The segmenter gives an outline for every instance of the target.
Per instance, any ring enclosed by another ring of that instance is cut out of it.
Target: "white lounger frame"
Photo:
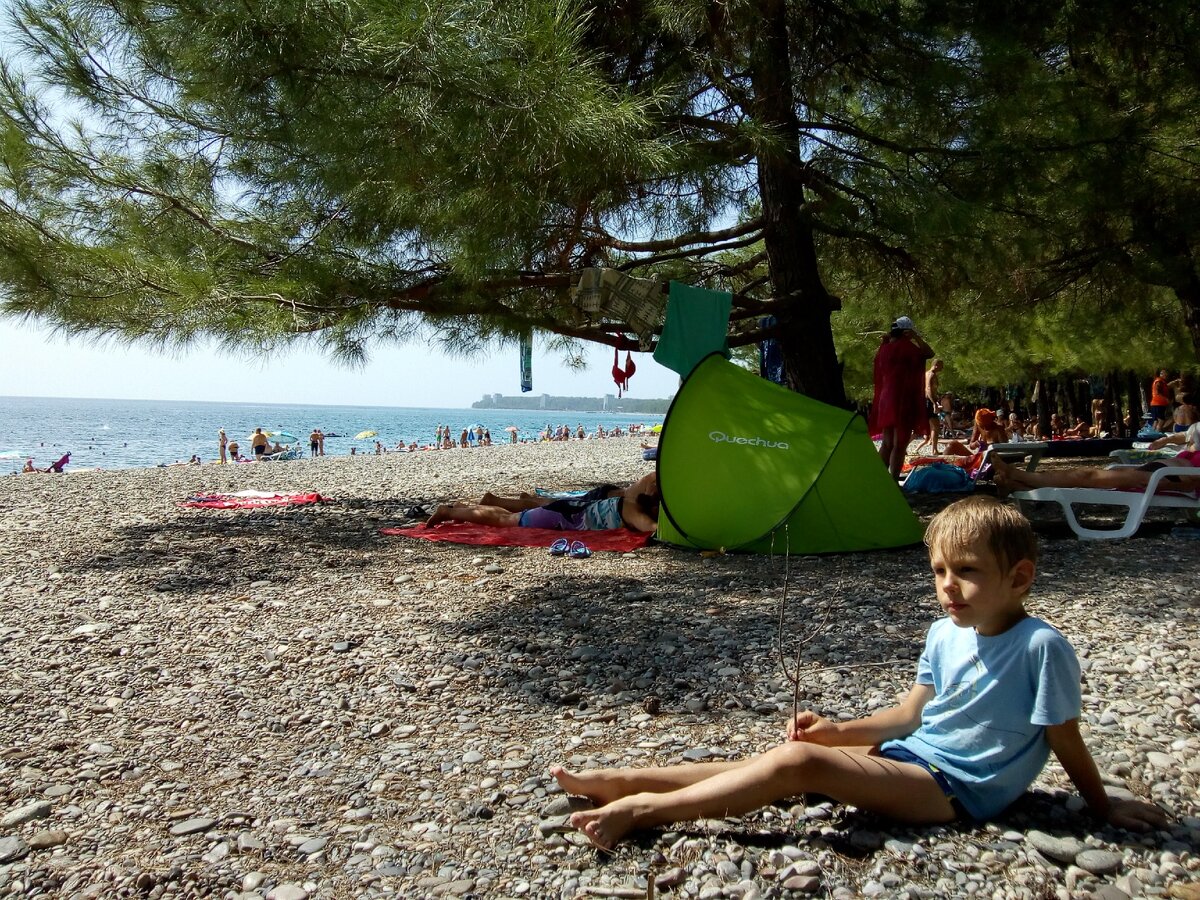
[[[1195,476],[1196,469],[1168,466],[1151,472],[1146,490],[1142,493],[1112,489],[1044,487],[1013,492],[1010,497],[1024,501],[1056,502],[1060,505],[1071,528],[1080,539],[1087,540],[1113,539],[1130,537],[1139,529],[1148,508],[1168,508],[1200,511],[1200,499],[1183,495],[1159,494],[1154,493],[1163,477],[1187,473]],[[1114,529],[1098,529],[1086,527],[1079,522],[1072,508],[1074,504],[1088,504],[1126,507],[1127,511],[1123,525]]]

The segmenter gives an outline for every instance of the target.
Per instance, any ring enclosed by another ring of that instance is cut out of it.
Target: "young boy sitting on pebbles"
[[[1030,786],[1053,751],[1093,813],[1115,826],[1141,830],[1167,823],[1162,810],[1145,802],[1109,799],[1077,726],[1081,707],[1080,668],[1073,648],[1055,628],[1025,612],[1024,601],[1035,577],[1036,539],[1027,520],[1014,508],[983,496],[957,501],[933,518],[926,535],[938,601],[947,615],[930,626],[914,685],[899,705],[862,719],[835,723],[806,710],[788,728],[788,741],[752,759],[643,769],[607,769],[573,773],[556,766],[551,771],[566,792],[591,798],[599,808],[573,813],[570,822],[601,848],[610,848],[631,830],[688,820],[739,815],[787,797],[813,792],[909,823],[946,823],[958,818],[984,820],[1001,812]]]

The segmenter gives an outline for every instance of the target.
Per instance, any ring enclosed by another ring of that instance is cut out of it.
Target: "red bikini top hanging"
[[[622,397],[622,391],[627,391],[629,388],[629,381],[636,371],[636,366],[632,360],[630,352],[627,350],[625,365],[623,369],[620,365],[619,356],[619,349],[614,348],[614,362],[612,370],[613,379],[618,388],[618,397]]]

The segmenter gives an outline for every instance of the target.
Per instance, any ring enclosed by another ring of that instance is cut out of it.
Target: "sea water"
[[[391,449],[398,442],[432,444],[437,426],[448,425],[456,442],[464,428],[479,424],[490,431],[494,444],[510,441],[508,426],[516,426],[520,440],[536,440],[542,428],[569,425],[573,434],[580,424],[590,435],[601,425],[606,431],[636,423],[648,426],[662,421],[662,415],[582,412],[555,410],[442,409],[124,400],[0,397],[0,453],[16,454],[0,460],[0,473],[19,468],[30,455],[43,468],[70,451],[72,468],[97,467],[107,469],[154,466],[188,460],[197,454],[206,462],[218,457],[218,428],[224,428],[229,439],[239,441],[241,454],[250,454],[250,436],[257,426],[266,431],[286,431],[297,437],[307,455],[309,434],[315,427],[324,430],[326,455],[347,455],[354,446],[358,453],[373,453],[376,439]],[[377,431],[379,436],[355,441],[357,433]]]

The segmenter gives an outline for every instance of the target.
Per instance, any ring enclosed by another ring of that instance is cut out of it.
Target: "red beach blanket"
[[[594,551],[629,552],[645,545],[653,535],[622,528],[596,531],[572,531],[519,527],[497,527],[473,523],[445,522],[431,528],[422,524],[411,528],[381,528],[380,534],[433,541],[472,545],[548,547],[557,539],[580,540]]]
[[[290,494],[283,494],[253,491],[246,491],[233,494],[223,494],[219,493],[195,495],[180,503],[181,507],[200,508],[231,509],[237,508],[242,509],[277,506],[301,505],[322,502],[328,499],[315,492],[306,492]]]

